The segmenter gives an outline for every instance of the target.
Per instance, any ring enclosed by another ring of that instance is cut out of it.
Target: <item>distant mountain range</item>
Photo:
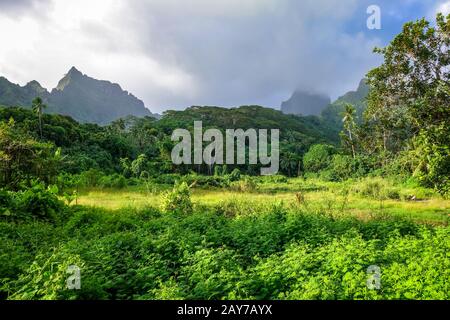
[[[150,116],[158,116],[152,114],[145,106],[143,102],[130,93],[124,90],[117,84],[102,80],[95,79],[83,74],[73,66],[69,71],[59,82],[56,88],[49,92],[36,81],[32,81],[24,86],[13,84],[4,77],[0,77],[0,105],[30,107],[32,101],[35,97],[40,96],[48,106],[47,113],[56,113],[70,116],[80,122],[88,122],[100,124],[107,124],[117,119],[132,115],[137,117]]]
[[[362,120],[363,113],[367,106],[366,99],[369,93],[369,87],[364,79],[360,81],[357,90],[348,92],[331,103],[329,98],[323,95],[309,93],[299,90],[296,91],[288,101],[284,102],[281,107],[281,111],[286,114],[290,114],[308,116],[314,115],[320,117],[326,127],[331,131],[333,136],[338,137],[339,133],[343,128],[342,118],[346,103],[354,106],[356,110],[356,121],[359,122]]]
[[[312,115],[320,115],[323,110],[331,103],[331,99],[324,95],[316,94],[304,91],[298,90],[293,93],[290,99],[282,103],[281,107],[281,111],[286,114],[301,115],[305,116]]]
[[[311,93],[306,91],[296,90],[290,99],[282,103],[281,107],[281,111],[286,114],[290,114],[307,116],[314,115],[319,116],[336,115],[344,110],[345,103],[353,104],[360,115],[365,107],[365,100],[369,92],[369,88],[365,82],[366,81],[362,79],[356,91],[351,91],[338,98],[335,102],[331,103],[330,98],[324,95]]]
[[[362,122],[363,114],[367,106],[366,99],[369,93],[369,87],[366,83],[365,80],[361,80],[358,87],[356,91],[351,91],[338,98],[338,99],[324,109],[321,114],[321,117],[325,125],[332,130],[333,130],[335,135],[339,134],[343,127],[343,113],[345,110],[345,105],[350,104],[354,106],[356,111],[356,116],[355,118],[356,122]]]
[[[107,124],[115,120],[129,116],[143,117],[148,116],[160,118],[159,114],[153,114],[145,106],[143,102],[130,93],[124,90],[117,84],[108,81],[94,79],[82,73],[73,66],[51,92],[44,88],[36,81],[32,81],[23,86],[12,83],[4,77],[0,77],[0,105],[11,106],[31,107],[32,101],[37,96],[41,97],[48,106],[45,112],[70,116],[77,121],[84,123],[96,123],[102,125]],[[359,85],[358,89],[347,93],[332,103],[330,98],[324,95],[311,93],[306,91],[296,90],[290,99],[281,104],[281,111],[286,114],[309,116],[319,116],[328,127],[337,135],[342,128],[342,113],[347,102],[356,106],[357,115],[360,119],[366,105],[365,100],[370,90],[363,79]]]

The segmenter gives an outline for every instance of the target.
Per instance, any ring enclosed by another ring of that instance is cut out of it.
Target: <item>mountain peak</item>
[[[106,124],[118,119],[126,117],[130,115],[138,117],[151,116],[152,114],[145,106],[143,102],[128,92],[121,89],[120,85],[104,80],[98,80],[90,77],[82,73],[75,67],[71,67],[67,74],[60,80],[56,88],[49,92],[36,81],[31,81],[22,87],[19,85],[11,83],[5,78],[0,76],[0,104],[8,106],[21,106],[30,107],[33,99],[38,96],[42,98],[48,106],[48,112],[61,114],[71,116],[76,120],[82,122],[88,122],[100,124]]]
[[[68,75],[81,75],[82,73],[74,66],[73,65],[67,74]]]
[[[56,90],[62,91],[70,84],[71,80],[73,80],[79,78],[84,75],[75,67],[73,65],[70,70],[68,72],[59,82],[56,88]]]
[[[37,81],[35,80],[33,80],[29,82],[23,87],[26,89],[28,89],[37,94],[47,93],[47,90],[41,86],[41,84]]]
[[[142,101],[122,89],[118,84],[105,80],[99,80],[82,73],[73,66],[66,75],[60,80],[56,89],[52,90],[50,98],[50,105],[54,106],[56,112],[69,115],[82,122],[93,122],[101,124],[105,124],[115,120],[129,115],[140,116],[147,116],[151,114]]]

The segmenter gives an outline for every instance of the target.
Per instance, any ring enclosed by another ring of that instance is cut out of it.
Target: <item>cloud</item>
[[[122,87],[141,98],[152,111],[160,112],[167,108],[181,108],[192,105],[214,105],[233,106],[245,104],[258,104],[277,107],[298,88],[327,93],[334,97],[354,88],[369,69],[379,63],[379,58],[372,54],[373,47],[384,43],[377,32],[371,33],[365,28],[366,8],[370,1],[348,0],[195,0],[186,1],[176,0],[88,0],[68,1],[54,0],[42,1],[31,0],[7,1],[1,0],[0,8],[10,7],[2,13],[7,19],[0,19],[0,36],[6,45],[0,52],[0,74],[22,84],[34,78],[51,89],[72,65],[91,76],[120,83]],[[14,18],[18,12],[22,13],[20,21]]]
[[[435,11],[437,13],[444,13],[442,14],[446,15],[450,14],[450,1],[446,1],[439,4],[438,5]]]
[[[20,15],[25,12],[31,12],[37,9],[49,4],[49,0],[0,0],[0,14],[12,14],[16,17]]]

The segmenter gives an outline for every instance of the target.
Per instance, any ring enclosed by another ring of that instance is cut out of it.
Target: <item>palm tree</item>
[[[42,135],[42,115],[45,108],[47,108],[47,107],[43,102],[43,101],[40,97],[36,97],[32,102],[32,110],[38,114],[39,122],[40,136],[42,140],[43,133]]]
[[[288,176],[291,177],[291,173],[296,169],[298,169],[297,167],[299,164],[299,160],[296,154],[291,152],[286,152],[282,157],[280,162],[280,166],[282,170],[284,170],[288,172]]]

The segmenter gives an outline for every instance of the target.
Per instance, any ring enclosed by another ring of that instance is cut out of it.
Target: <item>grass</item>
[[[227,188],[193,188],[191,191],[193,203],[197,205],[220,206],[226,203],[246,203],[249,207],[280,202],[288,206],[299,205],[312,212],[330,212],[353,216],[365,220],[385,215],[399,216],[410,219],[416,222],[438,225],[448,225],[450,212],[450,200],[446,200],[430,190],[416,187],[396,185],[385,179],[381,180],[384,188],[398,188],[399,199],[389,199],[385,197],[373,197],[361,194],[358,189],[368,181],[357,181],[342,183],[325,182],[318,180],[306,180],[295,178],[283,182],[273,183],[260,180],[256,190],[244,192],[231,190]],[[146,188],[133,186],[123,189],[89,189],[81,192],[77,204],[114,210],[126,208],[160,207],[161,193],[170,189],[170,186],[158,186],[157,190],[150,192]],[[300,193],[301,203],[297,200]],[[410,200],[414,195],[417,200]],[[379,181],[378,177],[375,181]],[[375,180],[371,179],[371,183]]]

